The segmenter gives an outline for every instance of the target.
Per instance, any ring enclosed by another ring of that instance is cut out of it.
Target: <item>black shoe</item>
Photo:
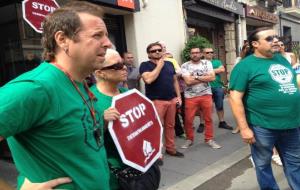
[[[219,128],[221,128],[229,130],[233,130],[233,127],[232,127],[228,125],[227,124],[225,121],[223,121],[219,123]]]
[[[203,133],[204,129],[204,124],[200,123],[200,124],[197,130],[197,133]]]
[[[170,155],[171,156],[178,157],[182,157],[180,158],[184,157],[184,154],[180,152],[176,151],[175,153],[170,152],[167,150],[166,149],[166,154]]]
[[[156,162],[157,165],[162,166],[163,165],[163,161],[160,157]]]

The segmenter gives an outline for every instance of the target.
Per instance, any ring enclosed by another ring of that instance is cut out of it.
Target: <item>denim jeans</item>
[[[271,168],[272,150],[275,146],[283,163],[284,172],[290,187],[295,190],[300,190],[300,132],[299,128],[290,129],[284,130],[276,130],[268,129],[256,126],[249,126],[253,131],[256,141],[251,147],[251,152],[255,166],[257,178],[259,185],[262,190],[279,190],[278,186],[273,175],[272,166]]]
[[[211,88],[212,90],[212,97],[215,104],[215,107],[217,111],[222,111],[223,109],[223,102],[225,94],[224,93],[224,89],[222,87],[219,87],[215,88]]]

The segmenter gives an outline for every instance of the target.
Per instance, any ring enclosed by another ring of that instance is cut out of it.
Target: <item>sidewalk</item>
[[[256,178],[255,170],[252,166],[251,162],[248,157],[242,160],[206,182],[194,189],[197,190],[242,190],[240,189],[247,190],[255,190],[259,189]],[[275,178],[281,190],[290,190],[286,179],[283,172],[283,168],[273,163],[272,166]]]
[[[239,134],[231,134],[231,131],[217,128],[217,118],[214,112],[215,139],[219,144],[223,146],[221,149],[215,150],[208,147],[203,141],[203,134],[196,133],[196,140],[193,146],[188,149],[177,149],[184,152],[185,156],[184,158],[176,158],[165,155],[164,164],[161,168],[162,172],[162,178],[159,190],[243,190],[255,190],[259,189],[256,178],[255,171],[249,159],[250,149],[246,144],[241,141]],[[288,184],[284,175],[282,167],[273,164],[273,173],[281,190],[290,190]],[[225,101],[225,120],[232,125],[235,123],[228,105],[227,101]],[[176,139],[177,147],[179,147],[185,141],[182,139]],[[199,122],[198,118],[197,118],[194,126],[198,126]]]
[[[215,111],[213,114],[215,139],[218,143],[223,146],[221,149],[212,149],[205,144],[203,134],[196,133],[194,145],[188,149],[180,149],[180,146],[184,143],[184,139],[177,138],[176,143],[178,150],[183,152],[186,156],[183,158],[176,158],[166,155],[164,157],[164,164],[161,168],[162,172],[162,177],[160,186],[160,190],[169,190],[174,189],[183,190],[193,189],[213,177],[235,164],[249,155],[248,148],[246,144],[242,142],[239,134],[232,134],[230,130],[222,129],[218,129],[218,121]],[[235,126],[235,122],[231,113],[227,100],[224,101],[225,121],[230,125]],[[199,124],[199,118],[197,116],[194,123],[195,131]],[[210,166],[217,163],[219,163],[218,167],[210,168]]]

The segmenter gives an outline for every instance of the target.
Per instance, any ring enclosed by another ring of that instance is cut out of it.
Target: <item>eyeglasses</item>
[[[158,53],[162,52],[162,49],[156,49],[148,51],[151,53],[155,53],[160,52]]]
[[[213,54],[215,52],[212,51],[210,52],[203,52],[206,54]]]
[[[274,36],[269,36],[264,39],[265,40],[268,42],[273,42],[274,38],[278,39],[280,38],[276,35],[272,35]]]
[[[122,70],[124,68],[125,64],[123,62],[120,62],[116,63],[112,65],[107,67],[104,67],[100,70]]]

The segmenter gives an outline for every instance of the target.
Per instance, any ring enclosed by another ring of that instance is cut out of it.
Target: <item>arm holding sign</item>
[[[120,113],[116,110],[118,109],[114,108],[111,107],[109,108],[106,110],[105,110],[103,115],[105,123],[105,129],[107,129],[107,123],[110,121],[118,120],[120,117]]]

